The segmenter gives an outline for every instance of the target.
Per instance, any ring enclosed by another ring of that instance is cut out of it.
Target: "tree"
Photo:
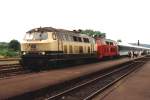
[[[103,33],[99,31],[95,31],[88,29],[86,30],[81,30],[81,34],[86,34],[90,36],[95,36],[102,37],[107,37],[105,36],[106,34],[107,33]]]
[[[19,51],[20,49],[20,42],[17,40],[11,40],[8,46],[8,48],[14,50],[15,51]]]
[[[122,40],[120,39],[118,39],[117,42],[122,42]]]

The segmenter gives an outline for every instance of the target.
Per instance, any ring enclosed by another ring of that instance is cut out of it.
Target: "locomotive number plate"
[[[30,46],[31,50],[36,50],[36,44],[31,44]]]

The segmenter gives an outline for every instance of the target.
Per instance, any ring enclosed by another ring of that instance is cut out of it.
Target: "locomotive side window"
[[[75,41],[79,41],[78,40],[76,36],[73,36],[73,40]]]
[[[83,38],[83,41],[87,43],[89,43],[89,39],[87,38]]]
[[[73,41],[73,37],[70,35],[68,35],[68,39],[69,41]]]
[[[52,33],[52,37],[54,41],[55,39],[56,41],[57,37],[56,33]]]
[[[62,34],[62,38],[65,42],[66,40],[65,34]]]
[[[80,42],[82,42],[82,38],[81,37],[73,36],[73,41]]]
[[[82,42],[82,41],[81,37],[78,37],[78,41],[81,42]]]
[[[106,44],[109,45],[109,43],[110,42],[106,41]]]
[[[68,42],[69,38],[67,34],[66,35],[65,33],[65,38]]]
[[[83,41],[86,42],[86,38],[83,38]]]
[[[65,40],[63,38],[63,34],[59,34],[59,38],[62,40]]]
[[[113,45],[113,42],[110,42],[110,45]]]
[[[87,43],[89,43],[89,39],[87,37]]]

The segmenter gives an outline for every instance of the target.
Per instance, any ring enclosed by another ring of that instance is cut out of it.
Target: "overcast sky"
[[[97,30],[102,32],[106,32],[107,38],[113,39],[115,40],[120,39],[123,41],[133,42],[137,42],[137,40],[140,40],[140,42],[150,44],[150,0],[0,0],[0,41],[9,41],[13,39],[16,39],[20,41],[22,40],[24,36],[27,31],[33,28],[40,27],[49,27],[62,28],[71,30],[76,29],[90,29]]]

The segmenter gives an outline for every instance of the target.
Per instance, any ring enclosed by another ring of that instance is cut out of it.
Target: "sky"
[[[79,29],[90,29],[103,32],[106,33],[107,38],[115,40],[121,39],[124,42],[134,43],[138,41],[139,39],[141,43],[143,43],[150,44],[150,0],[0,0],[0,41],[3,41],[8,42],[13,39],[16,39],[20,41],[22,40],[26,32],[31,29],[41,27],[50,27],[66,29],[70,30]]]

